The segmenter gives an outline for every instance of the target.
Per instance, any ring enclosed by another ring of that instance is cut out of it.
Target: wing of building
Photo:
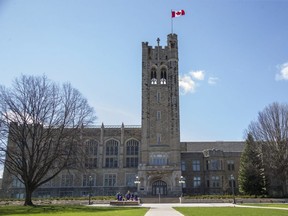
[[[177,196],[183,193],[190,194],[222,194],[231,191],[232,180],[237,189],[237,179],[240,157],[244,147],[244,142],[180,142],[179,92],[178,41],[176,34],[168,34],[167,43],[164,47],[160,46],[160,41],[158,37],[156,46],[150,46],[147,41],[142,43],[142,119],[141,126],[127,126],[123,124],[119,126],[109,126],[103,125],[83,129],[81,140],[86,146],[86,154],[82,170],[70,168],[61,172],[57,177],[43,185],[34,192],[34,197],[79,196],[84,196],[91,192],[95,195],[114,195],[118,192],[125,194],[128,190],[137,193],[142,196]],[[22,198],[26,192],[22,183],[4,169],[2,190],[3,196]],[[230,178],[234,175],[234,180]]]

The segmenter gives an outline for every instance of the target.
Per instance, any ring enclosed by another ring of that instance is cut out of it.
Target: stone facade
[[[141,126],[107,126],[103,125],[83,129],[83,134],[80,141],[85,143],[86,158],[83,162],[84,169],[73,169],[65,170],[54,179],[36,190],[33,196],[40,197],[73,196],[85,196],[90,193],[94,195],[114,195],[118,192],[125,193],[129,190],[137,193],[141,196],[178,196],[183,192],[187,194],[214,194],[231,193],[231,174],[236,178],[234,185],[237,189],[237,177],[241,152],[243,151],[244,142],[180,142],[179,92],[178,78],[179,74],[178,61],[178,40],[176,34],[168,34],[167,39],[167,46],[161,47],[159,38],[155,47],[149,46],[148,42],[142,42],[142,119]],[[20,198],[24,196],[24,189],[21,183],[4,169],[2,195]],[[180,184],[179,179],[185,180]]]

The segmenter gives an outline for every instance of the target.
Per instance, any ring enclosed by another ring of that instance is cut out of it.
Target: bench
[[[140,201],[119,201],[115,200],[117,201],[110,201],[110,205],[121,206],[132,206],[139,205],[140,203]]]

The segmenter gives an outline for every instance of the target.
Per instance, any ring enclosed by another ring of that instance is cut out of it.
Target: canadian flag
[[[184,15],[185,15],[185,11],[184,10],[181,10],[177,11],[172,11],[172,18],[178,17]]]

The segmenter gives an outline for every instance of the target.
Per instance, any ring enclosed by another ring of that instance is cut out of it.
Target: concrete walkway
[[[184,215],[172,208],[175,207],[225,207],[223,206],[227,207],[227,206],[231,207],[235,206],[233,204],[225,203],[221,204],[217,203],[218,204],[209,203],[211,204],[199,203],[185,203],[181,204],[173,203],[168,204],[164,203],[166,204],[142,204],[142,207],[145,207],[150,208],[148,212],[144,215],[147,216],[182,216]]]

